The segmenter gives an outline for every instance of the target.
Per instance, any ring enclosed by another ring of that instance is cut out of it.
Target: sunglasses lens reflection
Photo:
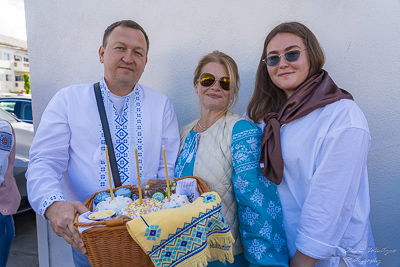
[[[300,51],[298,50],[293,50],[295,51],[290,51],[286,53],[285,52],[285,57],[287,61],[291,62],[295,61],[299,58],[300,54]]]
[[[299,58],[301,51],[297,50],[293,50],[284,54],[285,58],[288,62],[293,62],[297,60]],[[280,57],[280,56],[269,56],[271,57],[267,57],[266,62],[267,65],[273,67],[271,66],[275,66],[279,63]]]
[[[215,76],[211,74],[207,73],[205,73],[201,75],[199,79],[200,84],[205,87],[209,87],[213,85],[215,82]],[[222,89],[228,91],[229,91],[230,79],[229,77],[221,77],[219,80],[219,84]]]
[[[219,80],[220,85],[223,90],[229,91],[230,82],[230,78],[228,77],[221,77]]]
[[[279,56],[271,56],[267,58],[266,62],[268,66],[274,66],[278,64],[279,62]]]
[[[213,75],[209,74],[207,75],[202,75],[200,78],[200,84],[205,87],[208,87],[213,85],[215,81],[215,77]]]

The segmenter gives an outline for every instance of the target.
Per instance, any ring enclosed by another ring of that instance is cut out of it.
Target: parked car
[[[19,119],[24,122],[31,123],[32,125],[33,121],[32,118],[31,95],[22,95],[20,96],[16,94],[8,93],[7,93],[0,94],[0,107],[9,112],[13,114]]]
[[[29,161],[29,150],[31,146],[34,134],[33,124],[23,122],[16,118],[11,114],[1,108],[0,109],[0,119],[8,121],[14,129],[15,133],[15,138],[16,152],[14,170],[14,176],[16,180],[18,188],[22,198],[18,213],[25,211],[32,209],[31,208],[27,199],[26,180],[25,175]]]

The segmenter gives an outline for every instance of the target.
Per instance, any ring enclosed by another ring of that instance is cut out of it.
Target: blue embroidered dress
[[[233,169],[232,174],[232,181],[236,199],[238,204],[239,228],[245,257],[250,263],[244,263],[243,254],[236,255],[234,263],[225,265],[217,261],[209,263],[210,266],[288,266],[288,254],[286,240],[282,220],[282,210],[277,191],[276,185],[265,179],[260,170],[258,164],[262,131],[257,126],[247,120],[242,120],[237,122],[233,128],[231,148]],[[192,128],[186,139],[181,152],[178,158],[175,170],[175,177],[188,176],[193,175],[193,170],[195,162],[198,145],[201,144],[201,133],[195,133]]]

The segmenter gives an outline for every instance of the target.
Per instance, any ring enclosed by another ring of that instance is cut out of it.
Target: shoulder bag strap
[[[121,186],[121,183],[118,168],[116,161],[116,158],[113,145],[111,136],[108,122],[104,105],[103,100],[100,89],[99,83],[95,83],[97,84],[94,84],[94,89],[97,103],[98,109],[102,124],[104,134],[105,138],[106,144],[108,148],[109,155],[110,165],[115,187],[117,187]]]

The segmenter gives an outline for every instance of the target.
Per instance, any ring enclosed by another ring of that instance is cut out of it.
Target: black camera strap
[[[94,89],[98,108],[99,114],[100,116],[106,143],[108,150],[110,165],[115,187],[117,187],[121,186],[121,183],[115,154],[111,136],[108,122],[104,105],[103,100],[100,89],[99,83],[95,83],[94,85]]]

